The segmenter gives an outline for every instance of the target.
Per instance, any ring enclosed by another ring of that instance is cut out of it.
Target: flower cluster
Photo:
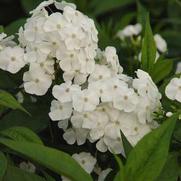
[[[141,70],[137,70],[137,78],[133,79],[122,73],[123,70],[119,63],[118,57],[114,47],[108,47],[103,51],[99,51],[97,52],[95,68],[86,79],[83,84],[79,84],[75,81],[66,81],[62,84],[53,86],[52,94],[55,98],[51,104],[51,109],[49,115],[53,121],[59,121],[57,125],[65,131],[63,136],[68,144],[74,144],[76,141],[78,145],[84,144],[87,138],[92,143],[96,142],[96,147],[99,151],[104,152],[108,150],[115,153],[124,153],[120,132],[121,130],[133,146],[146,134],[159,125],[154,120],[154,112],[158,111],[161,105],[160,102],[161,96],[156,86],[148,74]]]
[[[83,83],[86,78],[94,69],[95,63],[94,59],[96,55],[97,45],[97,32],[93,20],[76,10],[75,5],[63,2],[60,3],[52,0],[44,2],[31,12],[32,16],[29,18],[24,26],[19,29],[19,45],[7,46],[4,49],[4,45],[8,45],[7,44],[2,33],[0,37],[0,48],[2,49],[0,52],[0,68],[12,73],[16,73],[27,64],[29,70],[25,72],[23,78],[25,91],[28,93],[38,95],[44,95],[50,87],[55,76],[56,71],[60,69],[64,70],[64,79],[69,80],[75,79],[79,83]],[[54,13],[49,13],[45,7],[51,4],[54,4],[58,11]]]
[[[76,143],[82,146],[88,139],[91,143],[95,143],[98,150],[104,152],[108,150],[115,153],[120,153],[124,154],[121,135],[121,130],[132,145],[135,145],[142,137],[153,129],[159,125],[154,120],[154,112],[157,112],[161,106],[160,102],[161,96],[156,86],[148,74],[141,70],[136,70],[137,78],[129,77],[123,73],[123,69],[119,62],[118,56],[114,47],[108,46],[103,51],[98,48],[98,43],[97,32],[93,20],[89,18],[77,10],[74,4],[62,2],[60,3],[53,0],[49,0],[41,3],[36,9],[31,12],[32,16],[27,21],[25,25],[19,29],[18,37],[19,41],[18,45],[13,42],[11,37],[6,38],[5,34],[0,34],[0,68],[15,74],[24,67],[26,71],[23,76],[23,85],[26,92],[31,94],[40,95],[44,95],[52,85],[52,81],[57,77],[57,73],[62,72],[62,84],[53,86],[52,93],[55,99],[52,101],[49,115],[52,121],[58,121],[58,126],[64,130],[63,138],[70,144]],[[130,26],[121,34],[127,36],[139,35],[142,28],[138,23],[136,27]],[[156,42],[162,42],[158,36],[154,38]],[[49,11],[53,4],[56,12]]]

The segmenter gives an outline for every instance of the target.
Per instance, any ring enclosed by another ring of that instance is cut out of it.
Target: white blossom
[[[117,34],[117,36],[121,39],[123,39],[127,37],[132,37],[130,36],[137,35],[135,36],[139,35],[142,30],[142,28],[141,24],[137,23],[139,24],[131,25],[129,25],[124,28],[124,29],[119,31]]]
[[[126,112],[130,112],[134,111],[138,103],[138,97],[134,91],[133,89],[123,87],[119,94],[114,97],[113,103],[114,107],[120,110],[124,110]]]
[[[23,161],[23,163],[22,161],[19,165],[20,169],[24,170],[31,173],[35,173],[36,169],[35,165],[28,161],[28,162]]]
[[[93,170],[97,161],[90,153],[86,152],[79,152],[81,153],[76,154],[78,153],[73,154],[72,157],[86,172],[90,174]],[[61,176],[62,180],[63,181],[71,181],[70,179],[64,176]]]
[[[31,94],[40,95],[40,96],[45,94],[48,90],[48,89],[51,85],[52,81],[51,77],[45,73],[43,69],[41,68],[39,64],[33,63],[30,66],[30,67],[29,71],[24,73],[23,79],[24,83],[24,87],[26,92]]]
[[[81,145],[85,143],[88,133],[88,130],[80,128],[76,129],[70,129],[72,128],[65,130],[65,134],[64,132],[63,137],[65,139],[67,143],[71,145],[75,143],[76,141],[78,145]]]
[[[70,117],[72,113],[72,104],[70,102],[64,103],[62,103],[56,100],[53,100],[51,104],[49,116],[50,116],[51,120],[55,121],[62,120],[70,118]]]
[[[179,78],[175,78],[171,79],[171,80],[167,86],[166,85],[165,93],[168,98],[172,100],[178,100],[176,101],[181,102],[181,77]]]
[[[59,85],[55,85],[53,88],[52,92],[53,96],[61,102],[70,102],[72,101],[72,97],[76,92],[80,91],[80,87],[77,85],[72,85],[72,83],[70,82],[65,82],[67,83],[63,83]]]
[[[156,45],[157,49],[162,53],[167,51],[167,44],[165,40],[163,39],[161,35],[157,34],[156,35],[155,33],[154,38]]]
[[[95,91],[89,90],[88,89],[86,90],[80,91],[75,93],[75,95],[73,95],[73,106],[75,110],[80,112],[87,111],[91,111],[95,110],[96,107],[99,103],[99,98]]]
[[[1,52],[0,50],[0,68],[7,71],[12,73],[14,74],[18,72],[19,70],[25,66],[24,55],[24,50],[21,48],[17,46],[15,47],[8,47],[4,48]]]
[[[178,62],[177,65],[176,70],[176,74],[177,74],[181,73],[181,62]]]

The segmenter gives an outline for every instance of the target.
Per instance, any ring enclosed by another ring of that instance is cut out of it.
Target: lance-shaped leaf
[[[21,169],[17,168],[18,167],[8,166],[6,173],[3,179],[3,181],[12,181],[10,180],[17,181],[46,181],[46,179],[44,179],[44,178],[32,173],[30,173]]]
[[[5,156],[1,151],[0,154],[0,179],[1,181],[6,171],[7,167],[7,160]]]
[[[42,145],[36,144],[35,143],[14,141],[8,139],[0,138],[0,144],[1,144],[13,150],[18,153],[23,155],[29,159],[55,172],[60,175],[63,175],[69,178],[73,181],[92,181],[92,179],[90,175],[86,173],[80,165],[69,155],[61,151],[51,148]]]
[[[121,135],[124,149],[124,151],[127,158],[129,154],[133,148],[129,141],[127,139],[123,132],[121,130]]]
[[[4,29],[2,25],[0,25],[0,33],[4,32]]]
[[[13,128],[9,128],[5,130],[0,131],[0,134],[4,136],[12,139],[16,141],[27,141],[39,144],[43,144],[43,143],[39,137],[31,130],[25,127],[11,127]]]
[[[116,155],[114,155],[115,158],[119,167],[119,170],[116,175],[114,179],[114,181],[124,181],[124,166],[120,158]]]
[[[29,114],[21,105],[12,95],[4,91],[0,91],[0,105],[13,109],[18,109],[27,113],[28,114]]]
[[[166,164],[165,164],[163,169],[162,170],[161,174],[159,176],[156,180],[157,181],[177,181],[179,176],[179,169],[180,171],[178,160],[178,153],[174,152],[176,153],[170,153],[168,156]]]
[[[151,71],[151,76],[155,83],[157,83],[162,80],[167,76],[168,76],[171,71],[172,71],[173,65],[173,60],[169,59],[165,59],[161,58],[160,59],[159,58],[155,64],[154,63],[154,68],[152,72]]]
[[[170,140],[177,119],[179,114],[174,114],[172,117],[167,119],[161,126],[145,136],[135,147],[131,152],[129,155],[125,168],[125,175],[126,181],[144,181],[148,180],[151,181],[156,179],[159,175],[166,161],[168,153]]]
[[[141,60],[142,69],[148,72],[149,73],[151,73],[153,69],[153,66],[155,62],[156,56],[156,47],[152,31],[150,24],[150,21],[149,14],[147,14],[146,21],[144,36],[142,41]]]

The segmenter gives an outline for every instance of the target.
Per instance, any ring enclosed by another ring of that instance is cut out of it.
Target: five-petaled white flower
[[[181,102],[181,77],[179,78],[175,78],[171,79],[171,80],[167,86],[166,85],[165,93],[168,98],[172,100],[178,100],[176,101]]]

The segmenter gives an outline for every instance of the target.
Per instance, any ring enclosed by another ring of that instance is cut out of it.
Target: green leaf
[[[128,5],[135,2],[133,1],[135,0],[108,0],[104,1],[98,0],[93,0],[90,5],[93,9],[94,7],[94,11],[93,14],[97,15],[97,16],[102,14],[113,10],[124,6]]]
[[[44,129],[48,126],[49,118],[47,115],[48,115],[49,109],[50,108],[49,103],[44,103],[37,101],[39,102],[34,103],[30,102],[25,103],[24,105],[29,112],[30,112],[31,116],[30,116],[27,114],[18,110],[12,111],[8,114],[3,117],[0,122],[0,130],[3,130],[12,127],[19,126],[23,127],[27,127],[31,129],[36,132],[39,132]]]
[[[21,0],[21,3],[26,13],[29,14],[29,12],[38,6],[43,0]]]
[[[47,181],[56,181],[54,178],[44,171],[42,171],[44,176],[45,177]]]
[[[138,1],[137,2],[137,22],[143,25],[142,26],[143,28],[146,22],[147,13],[148,13],[144,6]]]
[[[155,83],[157,83],[164,79],[165,77],[169,75],[172,70],[173,66],[173,60],[169,59],[164,59],[160,58],[162,59],[158,59],[156,63],[154,65],[153,71],[151,72],[151,76]]]
[[[142,53],[141,57],[141,61],[142,69],[148,72],[149,73],[151,73],[153,69],[153,64],[155,63],[156,55],[156,47],[152,31],[151,29],[149,16],[147,13],[146,22],[144,36],[142,42],[142,48],[141,53]]]
[[[0,105],[13,109],[18,109],[28,114],[29,114],[21,105],[12,95],[4,91],[0,91]]]
[[[114,181],[124,181],[124,166],[120,158],[116,155],[114,155],[115,158],[118,164],[119,168],[119,170],[114,179]]]
[[[3,181],[13,181],[11,180],[16,181],[47,181],[44,178],[37,175],[23,170],[16,167],[12,166],[9,165],[7,169],[6,173],[3,179]]]
[[[179,114],[174,114],[174,115],[166,120],[161,126],[145,136],[135,147],[131,152],[129,155],[125,168],[125,175],[126,181],[152,181],[156,179],[159,175],[166,161],[168,153],[170,140],[177,119]]]
[[[43,144],[43,143],[39,137],[31,130],[25,127],[14,127],[4,130],[1,131],[0,134],[7,137],[12,139],[16,141],[27,141],[39,144]]]
[[[4,27],[0,25],[0,33],[3,33],[4,31]]]
[[[17,33],[20,27],[24,25],[26,21],[26,18],[22,18],[20,19],[19,19],[11,23],[7,26],[5,28],[5,32],[9,35],[11,35]]]
[[[6,171],[7,167],[7,160],[5,156],[1,151],[0,154],[0,179],[1,181]]]
[[[178,154],[176,153],[170,153],[168,156],[166,164],[165,164],[163,169],[160,175],[156,180],[157,181],[176,181],[178,180],[179,172],[178,158]]]
[[[61,151],[41,145],[33,143],[27,142],[18,142],[6,139],[0,138],[0,143],[17,152],[36,162],[41,165],[46,167],[51,170],[61,175],[61,174],[69,178],[73,181],[92,181],[92,179],[90,175],[86,173],[83,169],[72,157],[65,153]]]
[[[125,155],[128,157],[129,154],[133,148],[131,144],[129,142],[121,130],[121,135],[124,149]]]

